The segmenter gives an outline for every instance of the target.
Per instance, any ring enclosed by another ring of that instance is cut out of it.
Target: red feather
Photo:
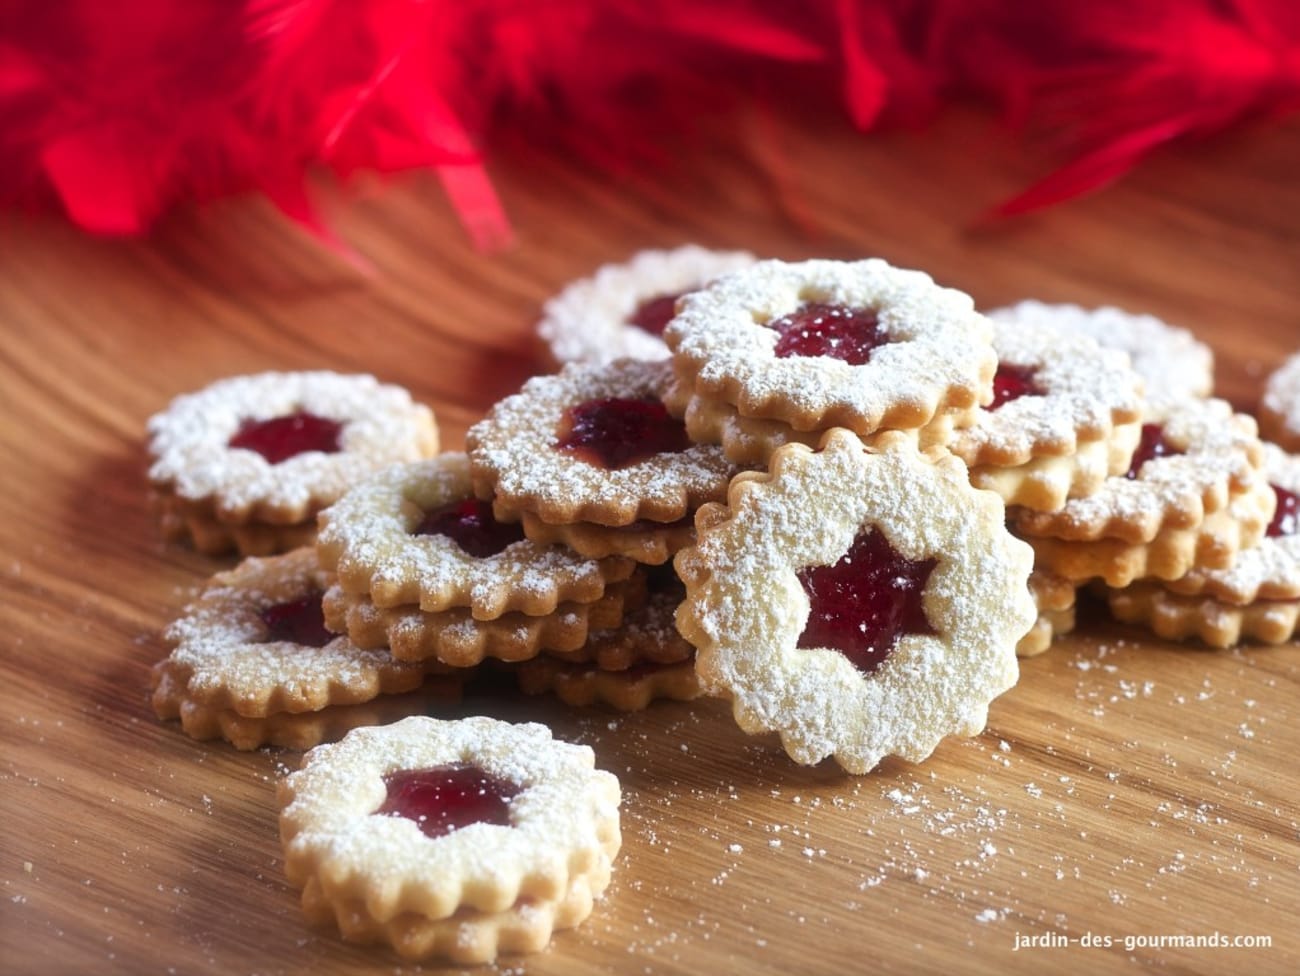
[[[249,191],[260,193],[324,236],[306,190],[306,173],[323,167],[345,181],[359,172],[433,168],[478,246],[497,246],[509,239],[508,221],[485,171],[489,146],[550,140],[608,166],[670,158],[664,147],[716,111],[751,103],[768,90],[810,99],[838,98],[858,128],[925,122],[947,97],[975,91],[993,98],[1012,120],[1048,137],[1071,158],[1066,166],[999,210],[1006,215],[1046,205],[1106,184],[1167,143],[1214,133],[1252,116],[1278,114],[1300,108],[1300,4],[1285,0],[944,0],[553,0],[138,0],[124,5],[92,0],[10,0],[0,5],[0,204],[61,207],[76,223],[95,233],[141,234],[170,206]]]

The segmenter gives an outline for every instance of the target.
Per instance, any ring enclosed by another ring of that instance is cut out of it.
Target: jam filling
[[[228,442],[228,447],[252,450],[260,454],[271,464],[277,464],[302,453],[313,451],[336,454],[340,449],[339,438],[343,424],[301,410],[295,413],[265,420],[245,420]]]
[[[597,467],[615,470],[640,462],[659,454],[685,451],[691,446],[684,423],[670,416],[662,403],[658,399],[646,398],[604,398],[585,401],[566,411],[559,438],[553,446]]]
[[[788,315],[767,324],[780,334],[773,351],[778,358],[826,356],[844,361],[852,365],[867,364],[874,349],[889,342],[889,337],[880,324],[877,314],[873,309],[859,309],[824,303],[808,303]]]
[[[510,800],[521,791],[515,784],[492,776],[472,764],[457,763],[433,768],[397,771],[384,776],[387,792],[386,800],[375,813],[402,817],[415,821],[427,837],[437,838],[478,822],[510,827]]]
[[[1140,440],[1125,477],[1133,481],[1137,478],[1143,465],[1148,461],[1161,457],[1181,455],[1183,452],[1169,444],[1164,438],[1162,425],[1145,423],[1142,427]]]
[[[811,605],[808,621],[796,645],[801,648],[830,648],[840,652],[863,673],[871,674],[885,661],[900,636],[911,634],[931,635],[936,633],[923,612],[922,593],[938,559],[909,560],[901,556],[878,531],[857,536],[847,553],[835,565],[807,567],[797,574]]]
[[[662,336],[667,325],[675,315],[675,303],[682,293],[670,293],[651,298],[641,303],[628,319],[628,323],[651,335]]]
[[[1036,370],[1030,367],[1018,366],[1011,364],[999,364],[993,380],[993,399],[987,409],[991,411],[997,409],[1006,403],[1027,395],[1041,395],[1045,392],[1036,379]]]
[[[309,647],[323,647],[337,636],[326,629],[322,606],[322,593],[313,593],[296,600],[278,604],[262,609],[259,615],[266,628],[266,642],[286,641]]]
[[[490,503],[473,498],[453,502],[428,512],[413,531],[413,535],[442,535],[451,539],[471,557],[485,558],[496,554],[524,538],[521,526],[516,523],[505,523],[495,520]]]
[[[1300,496],[1276,485],[1271,485],[1276,496],[1277,506],[1275,514],[1266,531],[1268,537],[1279,537],[1300,534]]]

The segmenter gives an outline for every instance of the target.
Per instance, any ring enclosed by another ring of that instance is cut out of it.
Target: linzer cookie
[[[299,712],[275,712],[259,717],[244,716],[231,709],[216,708],[196,701],[187,694],[183,672],[165,658],[153,671],[152,702],[157,716],[163,720],[178,720],[184,733],[195,740],[223,739],[237,749],[247,751],[267,746],[297,750],[305,750],[321,743],[337,740],[354,728],[391,723],[411,715],[429,714],[438,709],[459,703],[466,675],[445,674],[431,675],[414,691],[385,695],[354,704],[327,705],[317,711]]]
[[[364,595],[350,594],[336,584],[326,591],[322,603],[327,627],[347,634],[361,648],[389,648],[395,660],[426,661],[434,659],[456,668],[470,667],[488,658],[516,662],[536,656],[540,651],[565,652],[583,648],[591,632],[619,626],[627,609],[644,601],[645,580],[638,574],[624,581],[608,585],[601,597],[588,603],[563,602],[551,613],[535,617],[514,611],[489,620],[476,620],[468,608],[454,608],[433,612],[421,611],[418,606],[378,608]]]
[[[184,698],[211,709],[228,710],[245,717],[260,718],[276,713],[317,711],[329,705],[356,704],[383,694],[415,690],[425,679],[424,667],[394,660],[386,650],[362,651],[347,638],[326,630],[320,601],[330,579],[320,567],[314,550],[308,547],[283,555],[265,558],[249,557],[232,570],[214,575],[199,596],[163,634],[172,649],[164,664],[174,681],[183,682]]]
[[[1258,411],[1258,418],[1262,435],[1287,451],[1300,451],[1300,352],[1290,357],[1267,378]]]
[[[336,572],[339,584],[350,594],[367,597],[378,608],[417,606],[426,613],[466,607],[475,620],[490,620],[512,611],[537,616],[551,614],[564,602],[589,603],[602,597],[608,584],[629,578],[635,567],[634,561],[617,556],[595,561],[559,546],[542,546],[525,539],[518,525],[497,521],[489,505],[473,497],[468,459],[461,453],[445,453],[433,459],[391,467],[356,486],[320,516],[321,527],[317,545],[323,565]]]
[[[457,962],[485,962],[501,950],[527,951],[547,942],[554,924],[577,924],[603,889],[620,845],[618,781],[611,774],[595,770],[592,749],[553,740],[547,728],[534,724],[515,725],[479,716],[450,722],[416,716],[385,727],[356,729],[337,744],[318,747],[305,756],[301,769],[280,781],[281,831],[288,881],[304,890],[304,909],[311,920],[335,919],[346,939],[389,942],[405,957],[444,955]],[[522,932],[530,923],[536,927],[501,944],[502,932]]]
[[[1017,680],[1016,646],[1037,617],[1028,586],[1033,552],[1005,531],[1002,500],[970,486],[964,464],[944,451],[923,456],[905,433],[884,434],[870,450],[848,430],[833,430],[817,453],[797,444],[776,451],[768,474],[742,473],[732,482],[726,505],[708,504],[697,515],[698,544],[679,553],[674,562],[688,593],[676,617],[679,630],[697,647],[697,670],[705,689],[732,697],[735,719],[746,732],[777,731],[787,752],[799,763],[812,764],[831,754],[849,772],[864,773],[889,754],[920,762],[948,735],[974,735],[984,728],[989,703]]]
[[[1049,649],[1055,637],[1065,635],[1074,629],[1076,622],[1076,611],[1077,585],[1073,582],[1041,570],[1035,570],[1029,577],[1029,588],[1038,612],[1037,619],[1029,631],[1017,644],[1016,651],[1018,657],[1025,658],[1038,655]]]
[[[946,446],[968,465],[973,485],[997,492],[1005,502],[1043,511],[1057,511],[1071,498],[1095,493],[1108,476],[1126,472],[1140,436],[1143,404],[1142,382],[1122,352],[1102,348],[1087,336],[1061,335],[1025,321],[1014,325],[995,322],[993,343],[998,356],[993,401],[978,412],[974,423],[953,433]]]
[[[199,392],[177,397],[167,409],[149,420],[150,481],[167,537],[188,540],[200,551],[214,555],[236,550],[245,555],[269,555],[311,542],[317,513],[363,477],[388,464],[432,455],[439,445],[433,414],[399,387],[379,383],[373,376],[318,372],[266,373],[221,380]]]
[[[1228,568],[1240,550],[1258,541],[1273,514],[1274,496],[1260,472],[1264,452],[1253,419],[1234,412],[1226,401],[1185,398],[1149,401],[1140,443],[1127,472],[1109,478],[1095,494],[1069,501],[1060,512],[1048,513],[1016,508],[1009,512],[1009,527],[1033,545],[1038,567],[1077,582],[1099,578],[1115,588],[1143,578],[1176,579],[1196,568]]]
[[[669,351],[662,339],[663,329],[674,313],[675,303],[681,295],[701,287],[716,276],[748,266],[756,259],[744,251],[714,251],[691,244],[671,250],[647,250],[638,253],[626,262],[603,265],[593,275],[570,284],[545,303],[537,331],[551,360],[559,367],[571,362],[603,363],[624,357],[645,360],[667,359]]]
[[[1229,647],[1246,638],[1276,644],[1292,639],[1300,613],[1300,457],[1285,452],[1273,444],[1265,444],[1265,475],[1275,498],[1275,511],[1262,538],[1255,546],[1242,550],[1232,568],[1218,571],[1196,570],[1175,581],[1110,591],[1107,598],[1114,616],[1126,622],[1146,624],[1160,637],[1176,640],[1193,638],[1215,647]]]
[[[1062,336],[1088,336],[1104,347],[1127,353],[1135,370],[1144,380],[1147,394],[1156,398],[1185,397],[1209,397],[1213,389],[1213,355],[1210,349],[1186,329],[1168,324],[1151,315],[1130,313],[1113,307],[1085,308],[1071,304],[1050,304],[1030,300],[989,312],[990,317],[1013,328],[1023,325],[1032,325]]]
[[[794,264],[767,260],[721,278],[680,300],[678,313],[665,330],[677,379],[688,395],[730,405],[739,417],[779,422],[803,433],[841,426],[865,436],[888,429],[920,430],[934,423],[945,429],[971,423],[980,404],[989,402],[996,358],[991,342],[991,323],[976,312],[968,295],[938,286],[924,273],[896,269],[876,259],[856,262],[812,261]]]
[[[538,531],[541,524],[579,526],[563,539],[595,552],[597,537],[616,538],[618,533],[599,533],[598,526],[643,536],[625,547],[609,542],[609,550],[660,562],[686,539],[681,524],[701,503],[723,497],[734,468],[716,446],[692,444],[682,423],[669,415],[660,398],[672,377],[669,363],[621,360],[601,366],[570,365],[557,375],[533,378],[518,393],[496,404],[485,419],[468,430],[467,441],[476,491],[481,498],[491,498],[498,518],[515,518],[526,512],[535,516],[523,525],[544,541],[560,541],[559,535]]]
[[[565,704],[578,708],[601,704],[623,712],[641,711],[655,700],[691,701],[702,693],[692,660],[671,664],[642,663],[623,670],[608,670],[589,664],[567,663],[550,656],[542,655],[517,666],[516,672],[521,690],[528,694],[552,693]]]

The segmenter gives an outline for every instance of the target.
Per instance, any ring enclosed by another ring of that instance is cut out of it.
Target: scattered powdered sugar
[[[1088,309],[1072,304],[1048,304],[1028,299],[1014,306],[997,309],[989,313],[990,318],[1010,326],[1033,325],[1065,337],[1088,336],[1104,347],[1122,351],[1130,357],[1133,367],[1145,382],[1147,394],[1158,397],[1179,396],[1208,397],[1213,389],[1213,354],[1209,347],[1199,341],[1188,330],[1166,323],[1151,315],[1129,313],[1113,307]]]
[[[695,245],[687,245],[671,250],[643,250],[624,263],[602,265],[592,276],[573,282],[545,303],[537,331],[558,364],[573,362],[604,363],[626,357],[644,360],[661,360],[669,357],[669,349],[661,338],[631,324],[629,320],[642,303],[667,295],[678,295],[697,289],[716,277],[752,264],[756,257],[745,251],[714,251]]]

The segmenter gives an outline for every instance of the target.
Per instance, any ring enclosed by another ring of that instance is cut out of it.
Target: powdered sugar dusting
[[[482,558],[470,556],[447,536],[411,534],[425,512],[472,496],[468,459],[461,453],[446,453],[434,459],[388,468],[349,491],[341,500],[322,513],[318,547],[323,564],[337,571],[341,584],[352,593],[366,593],[381,608],[414,603],[427,612],[467,605],[478,619],[490,619],[515,610],[534,615],[550,614],[561,601],[589,602],[602,595],[606,583],[630,576],[635,564],[619,557],[599,561],[587,559],[560,546],[544,547],[525,539],[511,544],[501,552]]]
[[[1284,361],[1266,380],[1260,404],[1260,423],[1268,437],[1290,450],[1300,450],[1300,351]]]
[[[237,521],[266,517],[258,510],[278,510],[279,521],[297,521],[285,515],[330,503],[368,473],[393,462],[413,460],[436,452],[438,444],[432,411],[412,401],[409,392],[366,375],[342,375],[326,371],[290,373],[271,372],[222,380],[198,392],[177,397],[166,410],[149,419],[150,480],[161,489],[190,500],[212,499],[222,520]],[[229,448],[227,444],[245,421],[283,417],[301,411],[342,423],[339,452],[308,451],[273,465],[255,451]]]
[[[1028,323],[1066,337],[1088,336],[1104,347],[1123,351],[1130,357],[1133,367],[1144,380],[1148,395],[1159,397],[1182,396],[1208,397],[1213,389],[1213,354],[1209,347],[1197,340],[1188,330],[1166,323],[1151,315],[1130,313],[1113,307],[1090,309],[1071,304],[1048,304],[1029,299],[1013,306],[992,310],[989,317],[1014,327]]]
[[[699,544],[679,554],[675,564],[689,591],[677,624],[697,648],[697,668],[705,682],[734,695],[736,720],[747,732],[776,729],[793,759],[812,764],[831,754],[850,771],[866,772],[888,753],[918,761],[928,756],[945,734],[975,734],[984,727],[988,702],[1016,682],[1015,646],[1037,617],[1027,583],[1033,560],[1029,548],[1004,532],[1000,500],[968,486],[964,467],[952,457],[936,463],[922,457],[904,434],[884,437],[878,453],[866,453],[858,439],[844,430],[831,436],[819,454],[793,444],[775,455],[771,477],[743,477],[734,483],[723,520],[709,513],[698,522]],[[834,564],[864,527],[883,532],[903,559],[939,558],[925,589],[924,613],[938,636],[902,635],[884,665],[867,677],[836,651],[795,647],[810,607],[795,571],[805,566]]]
[[[939,287],[924,273],[897,269],[877,259],[856,262],[810,261],[794,264],[767,260],[719,279],[708,287],[683,298],[678,314],[664,333],[679,375],[693,380],[698,393],[719,396],[738,407],[742,415],[782,420],[803,431],[843,424],[864,435],[889,426],[919,427],[949,408],[963,409],[988,400],[996,358],[991,346],[991,323],[975,311],[970,297],[958,291]],[[773,351],[778,335],[766,325],[812,301],[875,311],[890,341],[874,350],[869,362],[858,366],[825,356],[778,358]]]
[[[661,398],[672,377],[669,364],[620,360],[604,366],[570,365],[557,375],[537,377],[525,384],[521,392],[496,403],[485,420],[470,428],[466,439],[479,493],[492,493],[509,508],[532,511],[551,523],[586,521],[619,527],[643,518],[666,522],[678,520],[703,501],[723,497],[733,468],[716,445],[694,445],[684,451],[664,453],[615,469],[594,465],[554,448],[566,410],[584,402],[604,398]]]
[[[1070,455],[1082,444],[1108,438],[1116,425],[1134,422],[1141,416],[1143,401],[1142,379],[1130,368],[1125,353],[1103,348],[1085,335],[1062,335],[1028,321],[1012,324],[994,321],[993,342],[1000,364],[1032,370],[1033,381],[1042,393],[1021,396],[994,409],[978,411],[974,425],[954,432],[948,448],[972,466],[977,464],[1020,465],[1034,457]]]
[[[697,289],[719,275],[745,267],[756,259],[745,251],[713,251],[693,244],[670,250],[647,250],[636,253],[628,262],[601,266],[593,276],[575,281],[545,303],[537,331],[557,363],[605,363],[625,357],[643,360],[665,360],[670,352],[662,339],[629,323],[629,319],[642,303],[665,295],[680,294]]]
[[[281,833],[285,843],[285,871],[298,886],[318,877],[331,898],[363,900],[376,918],[386,919],[407,911],[444,919],[462,906],[492,912],[509,908],[521,895],[555,899],[563,894],[571,878],[606,866],[618,847],[620,790],[615,776],[595,769],[591,748],[555,741],[546,727],[536,724],[515,725],[480,716],[447,722],[418,715],[387,726],[354,730],[339,743],[315,748],[305,756],[302,768],[282,781]],[[412,819],[374,814],[386,796],[383,776],[393,771],[431,768],[465,762],[522,789],[510,802],[509,827],[477,822],[436,838],[426,837]]]

